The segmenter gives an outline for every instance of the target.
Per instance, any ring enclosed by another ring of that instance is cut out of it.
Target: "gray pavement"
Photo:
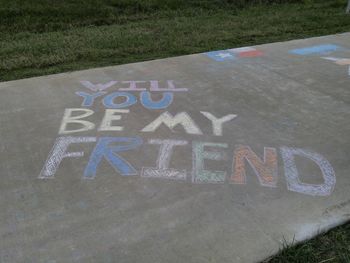
[[[145,262],[257,262],[275,253],[287,242],[304,240],[350,219],[350,33],[199,54],[0,83],[0,262]]]

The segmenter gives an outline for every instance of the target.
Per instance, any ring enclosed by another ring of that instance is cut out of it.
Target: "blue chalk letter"
[[[100,92],[91,94],[84,92],[76,92],[77,95],[82,97],[84,98],[83,102],[81,106],[86,107],[92,106],[94,102],[95,98],[99,97],[107,93],[105,92]]]
[[[173,98],[173,93],[169,92],[164,92],[163,95],[162,99],[156,102],[153,101],[151,97],[151,93],[149,92],[141,92],[140,96],[141,98],[141,102],[144,107],[150,109],[164,109],[168,107],[172,102]]]
[[[300,55],[304,55],[321,54],[326,54],[339,50],[344,49],[339,46],[332,44],[321,44],[323,45],[319,45],[311,46],[303,48],[290,50],[289,53]]]
[[[97,168],[104,157],[113,167],[113,168],[123,176],[136,175],[137,171],[126,161],[117,154],[117,153],[134,149],[141,145],[143,143],[141,138],[137,137],[103,137],[99,139],[99,140],[95,148],[92,153],[89,161],[85,169],[84,176],[85,179],[93,179],[96,175]],[[111,144],[119,143],[119,145],[111,145]]]
[[[115,109],[125,108],[130,106],[136,103],[137,101],[136,97],[132,94],[127,92],[114,92],[104,97],[106,98],[103,99],[103,105],[104,103],[105,107]],[[124,102],[120,103],[116,103],[114,102],[117,97],[122,97],[126,98]]]

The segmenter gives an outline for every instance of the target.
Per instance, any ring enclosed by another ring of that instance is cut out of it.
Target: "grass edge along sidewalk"
[[[300,263],[304,262],[307,263],[311,262],[318,263],[334,262],[345,263],[350,262],[350,221],[344,224],[324,232],[313,238],[296,244],[296,243],[289,244],[285,243],[277,254],[263,261],[262,263],[283,263],[287,262]]]
[[[265,4],[251,5],[245,8],[220,8],[208,9],[204,8],[164,9],[153,11],[131,12],[131,16],[121,13],[114,18],[110,13],[110,7],[96,8],[96,14],[112,16],[99,20],[94,16],[77,20],[75,10],[67,10],[60,18],[57,9],[51,22],[44,11],[38,7],[23,7],[24,11],[18,6],[13,7],[4,0],[0,0],[5,5],[0,5],[0,16],[7,18],[14,12],[19,18],[3,19],[0,23],[0,81],[4,81],[90,68],[122,64],[230,48],[282,41],[345,32],[350,30],[350,17],[344,13],[345,4],[343,0],[304,0],[307,4],[301,3]],[[22,12],[33,9],[30,17],[23,16]],[[63,6],[62,2],[72,2],[69,0],[61,1],[59,8]],[[104,2],[113,0],[100,0]],[[5,30],[7,24],[9,29]]]

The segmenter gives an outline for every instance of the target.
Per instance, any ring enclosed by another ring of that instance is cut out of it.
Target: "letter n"
[[[253,152],[249,146],[239,146],[234,153],[234,161],[233,174],[231,177],[231,183],[238,184],[246,184],[246,173],[245,160],[247,160],[249,164],[252,168],[255,174],[258,178],[261,185],[269,187],[276,187],[278,174],[277,170],[277,153],[275,148],[271,148],[267,147],[264,148],[264,159],[262,160]]]

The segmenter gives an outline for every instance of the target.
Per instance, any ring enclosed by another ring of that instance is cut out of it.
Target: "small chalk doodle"
[[[329,54],[333,52],[338,51],[344,50],[346,49],[342,47],[337,45],[331,44],[323,44],[321,45],[316,45],[302,48],[290,50],[289,52],[290,54],[303,55],[313,55],[315,54],[320,55],[324,55]]]
[[[350,65],[350,58],[345,58],[329,57],[322,57],[322,59],[329,60],[329,61],[333,61],[335,64],[340,65]]]
[[[350,78],[350,58],[345,58],[329,57],[321,57],[321,58],[326,60],[333,61],[335,64],[343,66],[348,66],[348,70],[347,73]]]
[[[205,53],[208,57],[215,61],[220,62],[226,61],[229,60],[235,60],[236,56],[235,55],[231,53],[226,50],[221,50],[219,51],[214,51]]]
[[[243,48],[238,48],[223,50],[209,52],[205,53],[208,57],[215,61],[220,62],[231,60],[235,60],[239,58],[247,58],[258,57],[263,56],[263,52],[254,48],[250,47],[241,47]]]
[[[303,48],[295,49],[289,51],[290,54],[301,55],[305,56],[308,55],[329,55],[327,54],[333,53],[337,51],[346,51],[347,49],[343,47],[337,45],[331,44],[323,44],[321,45],[311,46]],[[349,65],[347,75],[350,76],[350,60],[349,58],[345,58],[328,56],[322,56],[321,58],[326,60],[331,61],[338,65]]]
[[[234,53],[238,55],[238,57],[245,58],[254,57],[258,57],[263,56],[264,53],[261,51],[251,47],[243,47],[241,48],[229,49],[229,51]]]

